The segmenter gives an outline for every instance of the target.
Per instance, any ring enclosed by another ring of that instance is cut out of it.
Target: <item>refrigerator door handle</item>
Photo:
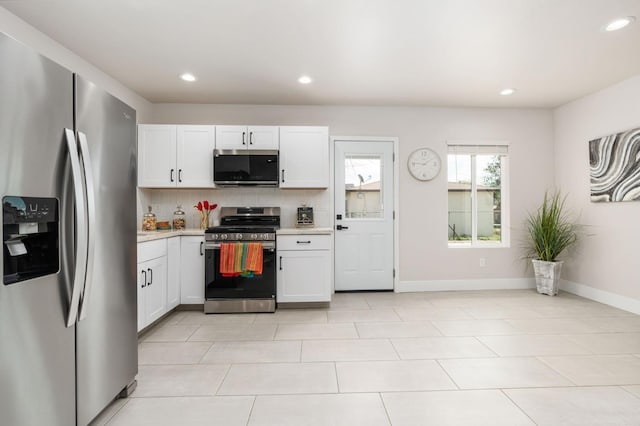
[[[86,269],[84,285],[80,307],[79,321],[83,320],[87,315],[87,311],[90,301],[90,296],[92,288],[95,246],[95,219],[96,215],[95,200],[95,191],[92,164],[90,157],[86,135],[82,132],[78,132],[78,140],[80,148],[80,158],[82,161],[82,166],[84,173],[88,230],[88,245],[86,259]]]
[[[70,327],[75,325],[78,314],[80,295],[84,285],[86,270],[86,262],[88,238],[85,195],[83,188],[84,184],[80,164],[79,156],[74,131],[69,129],[65,129],[65,137],[69,153],[75,201],[76,241],[75,269],[73,279],[73,284],[66,327]]]

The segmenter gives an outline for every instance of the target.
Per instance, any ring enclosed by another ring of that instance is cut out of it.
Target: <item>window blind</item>
[[[508,152],[508,144],[484,144],[480,145],[468,144],[448,144],[448,154],[457,154],[461,155],[466,154],[481,154],[506,155]]]

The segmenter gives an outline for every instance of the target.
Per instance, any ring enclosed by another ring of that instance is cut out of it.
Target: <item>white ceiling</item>
[[[152,102],[265,104],[400,105],[522,107],[554,107],[640,73],[640,22],[612,34],[601,29],[612,18],[630,15],[640,18],[640,0],[48,0],[8,1],[0,0],[0,4]],[[186,70],[198,76],[197,83],[185,83],[176,77]],[[302,74],[310,75],[315,81],[306,87],[295,81]],[[517,87],[516,95],[508,97],[497,95],[505,87]]]

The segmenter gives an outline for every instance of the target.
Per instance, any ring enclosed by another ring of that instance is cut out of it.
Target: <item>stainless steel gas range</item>
[[[204,309],[205,313],[213,313],[274,312],[276,307],[276,231],[280,225],[280,207],[222,207],[221,212],[221,224],[205,231],[205,300]],[[225,252],[233,244],[233,249],[246,250],[249,242],[261,244],[262,270],[260,274],[229,274],[220,263],[229,255]]]

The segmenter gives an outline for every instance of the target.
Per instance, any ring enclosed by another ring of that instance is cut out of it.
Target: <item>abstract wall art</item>
[[[589,141],[590,175],[591,202],[615,202],[640,200],[640,127],[627,131],[607,136]]]

